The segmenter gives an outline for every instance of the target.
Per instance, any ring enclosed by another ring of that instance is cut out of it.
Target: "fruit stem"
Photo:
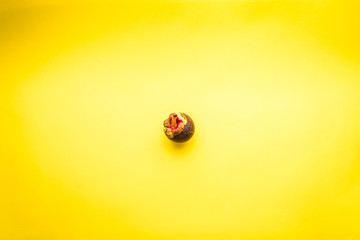
[[[176,114],[172,114],[170,117],[171,124],[170,124],[172,128],[176,128],[177,126],[177,115]]]

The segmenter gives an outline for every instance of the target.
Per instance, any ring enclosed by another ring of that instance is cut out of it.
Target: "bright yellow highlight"
[[[48,4],[44,1],[27,0],[17,4],[0,3],[0,124],[0,240],[56,239],[61,240],[97,239],[212,240],[246,239],[257,240],[297,240],[360,239],[360,18],[358,1],[256,1],[210,2],[202,1],[121,3],[94,1],[87,5],[85,1]],[[174,144],[163,134],[163,122],[172,111],[188,113],[196,124],[195,136],[186,144]]]

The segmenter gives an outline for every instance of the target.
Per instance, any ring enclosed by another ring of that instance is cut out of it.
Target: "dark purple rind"
[[[179,143],[188,141],[193,135],[195,131],[195,126],[193,120],[186,114],[182,113],[187,119],[187,123],[184,127],[184,129],[179,135],[172,137],[174,138],[168,138],[171,140]]]

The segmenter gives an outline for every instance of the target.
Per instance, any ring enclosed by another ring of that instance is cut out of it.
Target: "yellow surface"
[[[0,3],[0,218],[0,240],[164,239],[185,240],[241,239],[252,240],[307,239],[321,240],[360,239],[360,21],[358,1],[244,1],[230,2],[184,1],[121,3],[113,1],[57,1],[26,0]],[[196,133],[189,143],[177,145],[167,140],[162,131],[162,123],[169,113],[178,111],[188,113],[195,121]]]

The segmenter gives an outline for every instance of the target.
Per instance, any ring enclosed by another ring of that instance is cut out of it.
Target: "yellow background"
[[[24,0],[20,1],[0,1],[0,240],[155,239],[211,240],[216,239],[276,240],[287,239],[360,239],[360,21],[358,1],[148,1],[127,2],[105,1],[69,1]],[[196,125],[196,133],[188,143],[179,146],[167,140],[162,131],[162,123],[169,113],[183,111],[192,117]]]

